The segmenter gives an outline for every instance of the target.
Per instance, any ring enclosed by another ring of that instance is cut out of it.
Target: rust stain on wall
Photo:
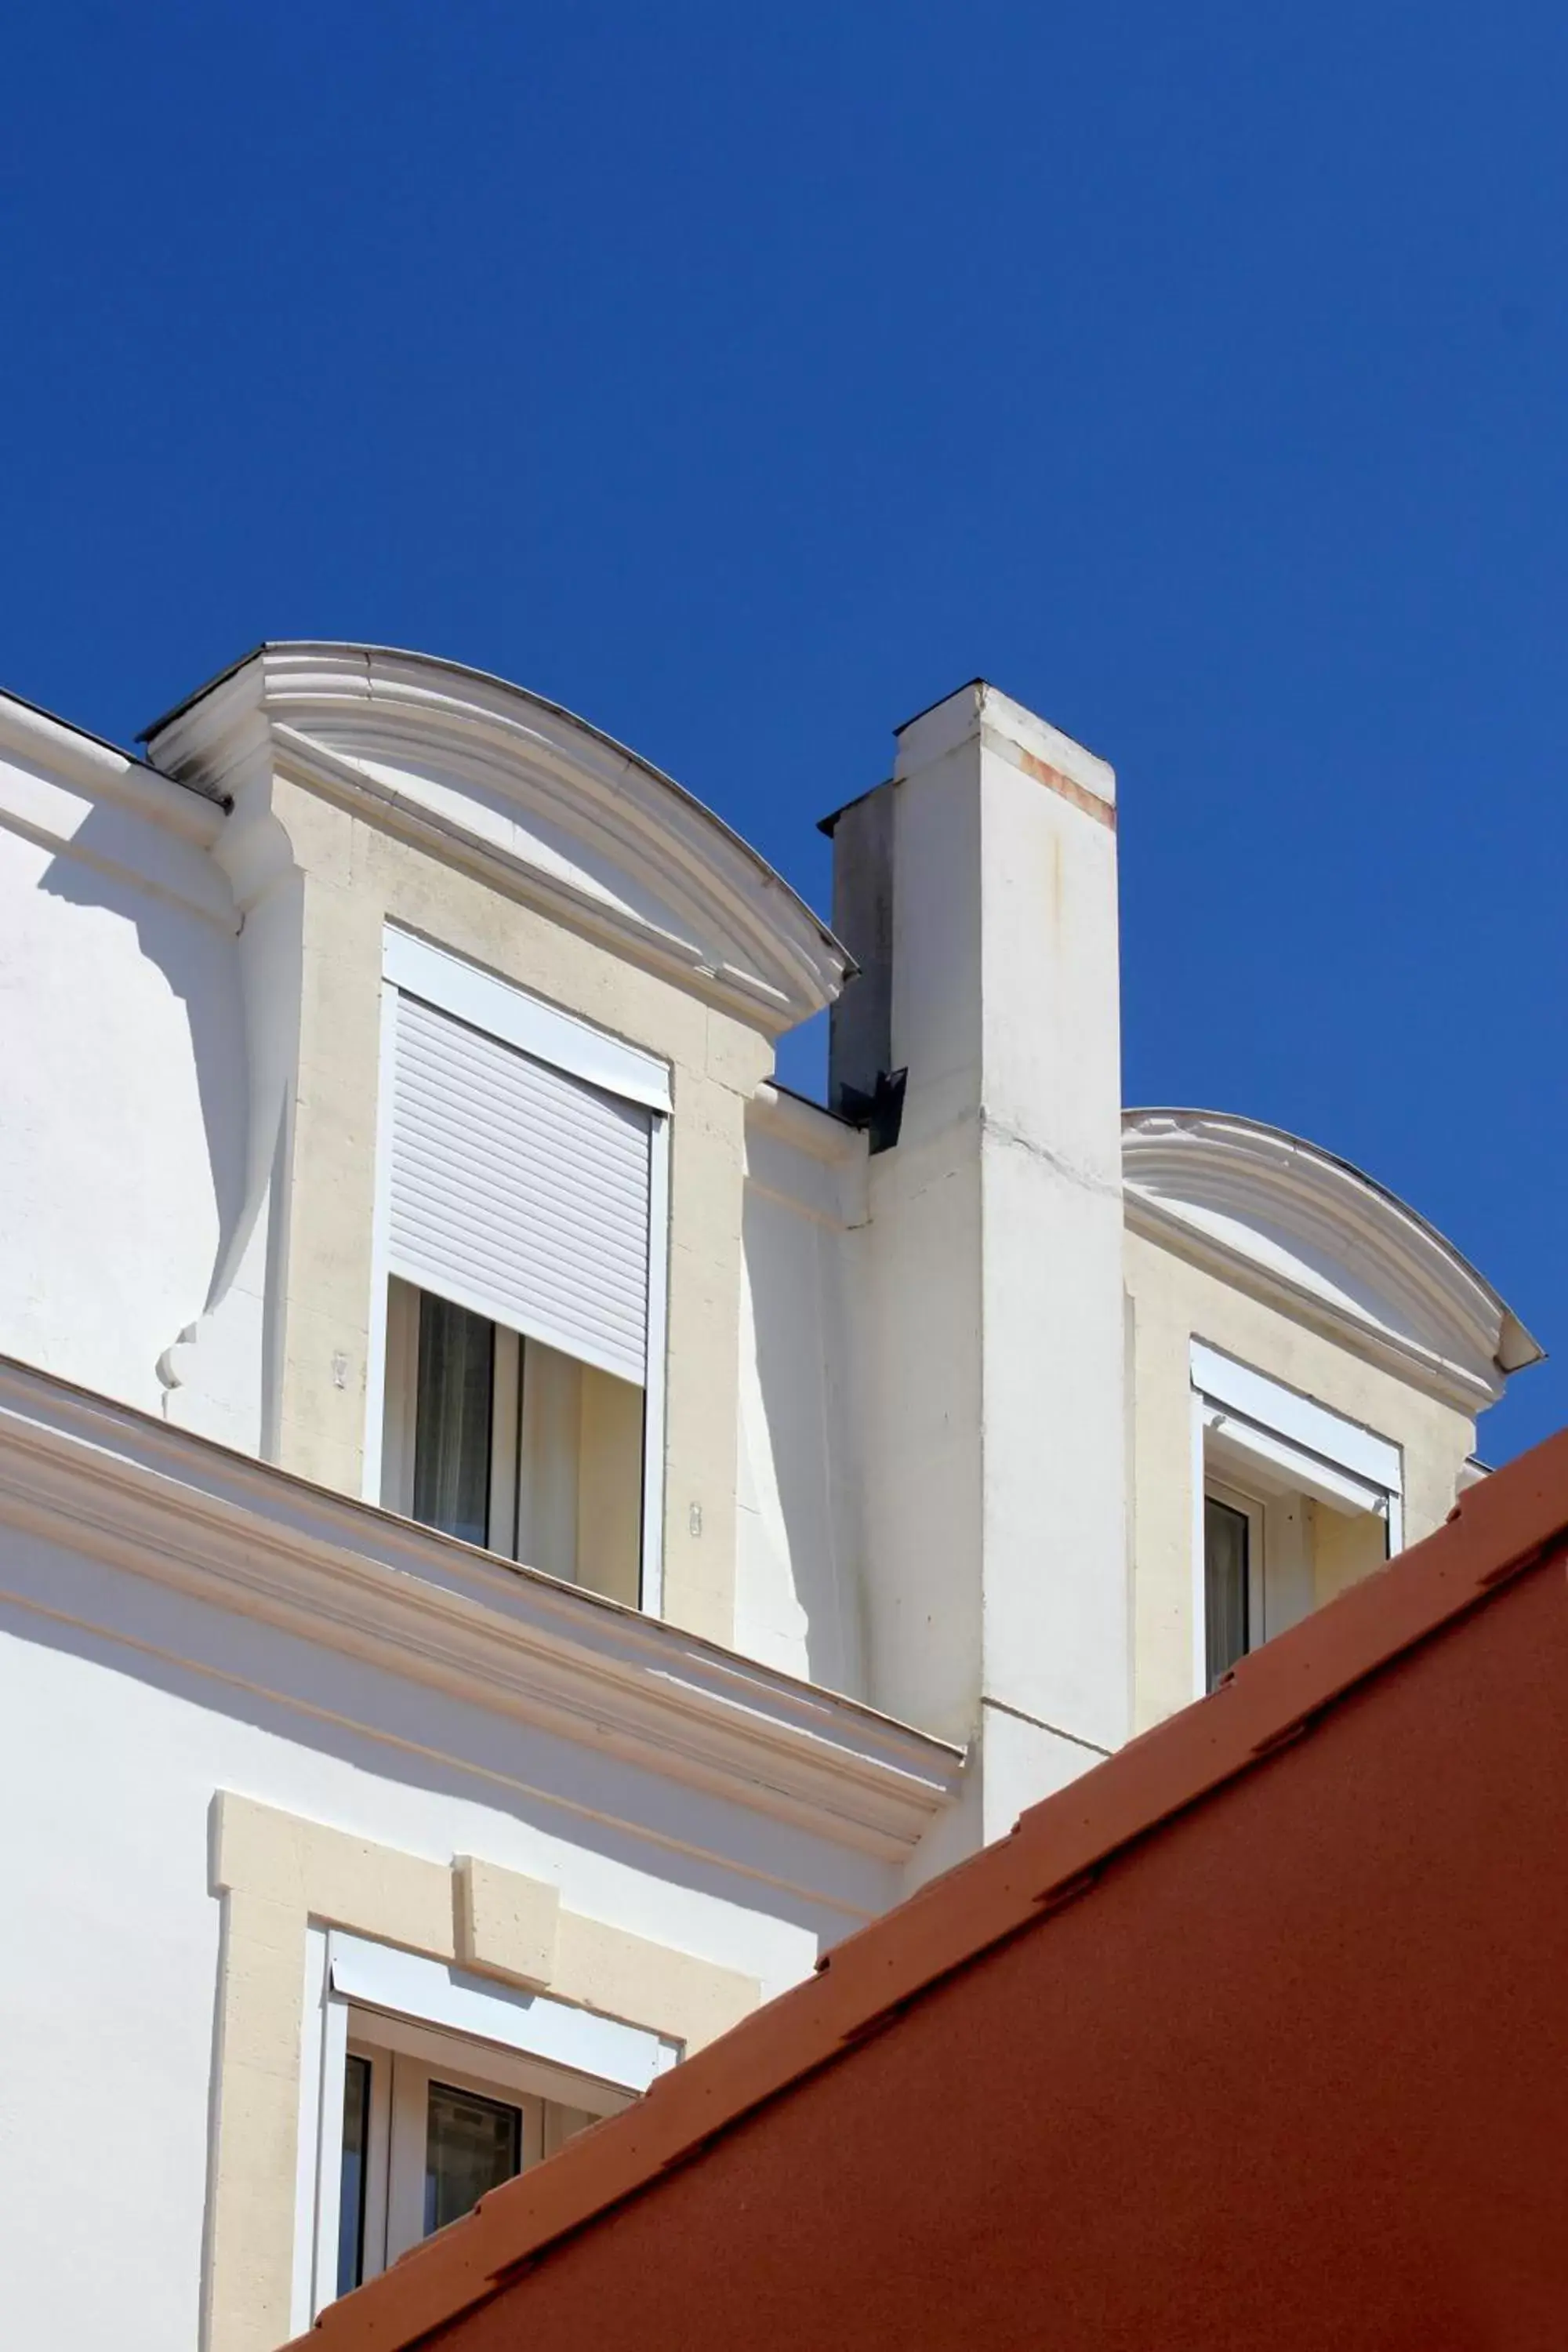
[[[1022,770],[1111,831],[1116,831],[1117,818],[1114,805],[1019,746],[1015,754]]]

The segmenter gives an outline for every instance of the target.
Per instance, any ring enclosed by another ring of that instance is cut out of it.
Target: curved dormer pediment
[[[156,764],[182,780],[226,789],[259,752],[321,793],[363,806],[384,826],[409,835],[451,862],[478,867],[495,884],[716,998],[772,1034],[792,1026],[834,1001],[853,964],[836,937],[756,851],[671,779],[571,712],[506,682],[430,656],[313,641],[267,645],[146,731]]]
[[[1539,1359],[1542,1349],[1483,1276],[1439,1233],[1397,1198],[1347,1162],[1281,1130],[1240,1118],[1193,1109],[1152,1108],[1123,1113],[1123,1192],[1129,1224],[1310,1321],[1326,1323],[1371,1355],[1396,1360],[1403,1372],[1472,1412],[1500,1395],[1506,1375]]]

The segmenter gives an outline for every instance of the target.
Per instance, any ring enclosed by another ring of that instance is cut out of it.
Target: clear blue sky
[[[1121,781],[1127,1099],[1231,1107],[1303,1132],[1361,1163],[1416,1204],[1478,1261],[1561,1359],[1524,1377],[1481,1436],[1495,1459],[1568,1418],[1568,1268],[1564,1255],[1564,623],[1568,13],[1544,5],[1035,5],[896,7],[454,5],[100,7],[21,0],[9,11],[0,168],[1,681],[118,740],[263,635],[322,635],[421,646],[504,673],[578,709],[683,779],[826,905],[817,815],[887,772],[893,724],[980,672],[1115,761]]]

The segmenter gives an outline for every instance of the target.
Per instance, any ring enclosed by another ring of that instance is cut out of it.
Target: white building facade
[[[898,731],[895,775],[837,815],[832,929],[722,823],[643,761],[536,696],[430,657],[315,643],[264,646],[152,729],[142,759],[0,697],[0,988],[8,1085],[0,1131],[0,1737],[6,1769],[3,2295],[16,2342],[268,2352],[335,2295],[810,1969],[833,1944],[1444,1517],[1469,1475],[1477,1416],[1540,1350],[1480,1276],[1416,1214],[1327,1151],[1237,1117],[1121,1106],[1114,777],[1105,764],[987,686],[969,686]],[[830,1109],[773,1083],[777,1037],[831,1006]]]

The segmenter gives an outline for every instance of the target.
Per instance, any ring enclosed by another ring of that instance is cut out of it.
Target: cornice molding
[[[515,686],[433,656],[340,644],[268,644],[148,731],[160,767],[222,792],[254,753],[259,720],[279,770],[392,831],[718,1001],[773,1034],[832,1003],[854,967],[847,950],[798,896],[737,834],[672,780],[574,715]]]
[[[151,822],[204,847],[210,847],[223,824],[223,802],[198,784],[190,788],[111,744],[16,697],[0,691],[0,749],[40,768],[61,782],[122,803]]]
[[[532,1570],[516,1567],[3,1359],[0,1362],[0,1523],[24,1528],[121,1570],[531,1725],[883,1861],[900,1864],[958,1793],[964,1759],[946,1743]]]
[[[1538,1360],[1542,1351],[1485,1278],[1426,1220],[1350,1164],[1285,1131],[1231,1115],[1163,1107],[1123,1113],[1123,1170],[1126,1220],[1134,1229],[1352,1345],[1366,1356],[1471,1414],[1498,1399],[1509,1374]]]
[[[180,784],[114,747],[16,698],[0,693],[0,824],[50,852],[122,879],[231,933],[238,927],[232,894],[209,856],[225,825],[224,808],[210,797]]]
[[[746,1183],[748,1199],[765,1199],[839,1235],[867,1222],[868,1141],[866,1134],[816,1106],[764,1083],[748,1100],[745,1117]]]
[[[868,1158],[868,1140],[865,1131],[817,1104],[765,1080],[748,1100],[747,1119],[757,1130],[825,1164],[842,1168],[858,1167]]]

